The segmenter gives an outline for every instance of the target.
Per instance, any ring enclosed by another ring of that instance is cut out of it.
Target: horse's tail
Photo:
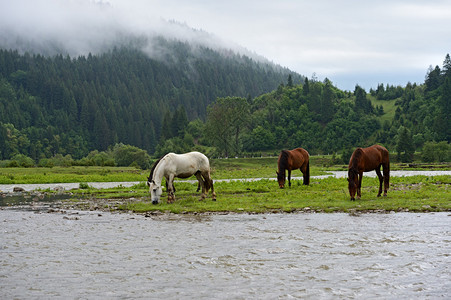
[[[212,189],[213,185],[213,182],[209,173],[208,174],[207,176],[201,176],[203,177],[203,181],[205,188],[207,194],[209,190]]]
[[[303,180],[304,178],[303,183],[305,185],[309,185],[310,179],[310,174],[309,159],[307,162],[306,170],[304,174],[303,172]]]

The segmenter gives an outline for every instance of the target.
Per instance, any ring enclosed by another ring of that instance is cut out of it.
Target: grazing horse
[[[187,178],[193,175],[195,175],[202,189],[201,200],[204,200],[210,188],[212,192],[212,199],[216,201],[216,193],[214,192],[213,181],[210,175],[210,166],[208,158],[204,154],[197,152],[188,152],[190,153],[181,154],[169,153],[156,161],[151,170],[147,183],[153,204],[158,204],[162,193],[162,185],[161,187],[162,178],[165,177],[168,194],[168,198],[167,202],[171,203],[175,201],[174,188],[173,182],[175,177],[182,178]]]
[[[309,153],[305,149],[301,148],[297,148],[293,150],[282,150],[279,156],[278,161],[278,166],[277,177],[280,188],[284,188],[285,182],[286,170],[288,170],[288,183],[291,188],[291,171],[296,169],[300,169],[303,174],[303,185],[309,185],[310,174],[309,161]]]
[[[379,145],[374,145],[367,148],[357,148],[353,153],[350,159],[348,170],[348,187],[350,195],[352,201],[354,201],[356,192],[359,200],[361,196],[361,187],[363,172],[367,172],[375,170],[379,180],[379,191],[377,197],[381,196],[382,190],[382,181],[384,181],[384,196],[387,196],[387,191],[389,187],[390,166],[389,157],[389,153],[387,149]],[[383,175],[380,173],[381,165],[383,169]]]

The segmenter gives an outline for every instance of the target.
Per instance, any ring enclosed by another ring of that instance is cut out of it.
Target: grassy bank
[[[135,181],[144,181],[149,172],[134,168],[118,167],[84,167],[75,166],[71,167],[59,167],[45,168],[41,167],[31,168],[0,168],[0,184],[28,184],[51,183],[62,183],[85,182],[112,182]]]
[[[217,181],[214,186],[218,196],[216,203],[209,198],[204,201],[199,201],[200,194],[196,192],[197,184],[182,182],[176,182],[176,203],[167,205],[164,193],[160,205],[151,205],[148,190],[144,182],[149,172],[132,168],[99,167],[37,168],[16,168],[0,169],[0,184],[81,182],[136,181],[141,183],[131,188],[98,189],[86,188],[70,191],[75,195],[65,205],[79,209],[108,209],[148,213],[169,212],[173,213],[236,212],[259,213],[268,212],[291,212],[295,211],[322,212],[394,211],[426,212],[431,211],[451,211],[451,176],[430,176],[392,177],[388,197],[377,197],[378,182],[376,178],[364,177],[362,193],[362,200],[350,201],[347,189],[347,181],[343,178],[312,179],[310,186],[303,186],[301,180],[294,180],[291,188],[279,189],[274,177],[277,166],[277,157],[266,158],[216,159],[211,161],[212,175],[215,180],[239,178],[269,178],[253,182],[239,181]],[[346,165],[331,165],[331,156],[312,156],[311,161],[311,176],[322,175],[331,170],[346,170]],[[401,169],[450,169],[449,164],[429,165],[413,164],[415,165],[392,164],[392,170]],[[291,175],[300,177],[301,173],[297,170]]]
[[[32,168],[0,168],[0,184],[27,184],[50,183],[65,183],[106,182],[139,181],[144,182],[149,174],[149,170],[142,170],[130,167],[90,167],[72,166],[74,167]],[[247,158],[211,159],[212,179],[253,178],[275,178],[277,167],[277,157],[265,157],[261,158]],[[311,176],[323,175],[332,170],[336,171],[348,169],[346,165],[332,165],[332,155],[323,155],[319,156],[311,156],[310,161],[310,172]],[[451,164],[424,164],[420,163],[406,164],[399,164],[391,163],[391,170],[407,169],[411,170],[440,169],[448,170],[451,169]],[[298,170],[292,171],[292,176],[300,177],[303,174]]]
[[[438,211],[451,211],[451,176],[414,176],[412,177],[392,177],[391,186],[387,197],[376,197],[378,183],[377,179],[365,177],[362,192],[362,199],[355,201],[350,201],[347,189],[347,179],[332,178],[313,180],[310,186],[304,186],[300,180],[294,181],[291,188],[279,189],[276,182],[272,180],[263,180],[252,182],[239,181],[225,182],[216,182],[215,187],[217,195],[217,201],[212,201],[210,197],[203,201],[199,201],[200,194],[196,192],[197,185],[185,182],[177,182],[176,202],[168,205],[164,196],[161,204],[151,205],[146,185],[142,184],[129,188],[118,188],[106,190],[79,190],[80,198],[101,199],[110,199],[102,204],[109,207],[108,202],[116,204],[118,199],[129,199],[116,205],[114,209],[144,213],[198,213],[213,212],[217,213],[234,212],[240,213],[291,212],[299,211],[312,212],[361,212],[374,211],[378,212],[395,211],[425,212]],[[73,205],[77,206],[78,200],[74,200]],[[86,205],[86,202],[80,201],[81,206]]]

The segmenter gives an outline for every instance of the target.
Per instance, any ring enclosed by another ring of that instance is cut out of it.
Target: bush
[[[114,160],[118,166],[139,166],[142,170],[150,168],[150,157],[146,151],[134,146],[129,145],[125,145],[121,143],[114,146],[112,151]]]
[[[44,159],[40,159],[38,165],[39,167],[43,167],[50,168],[54,167],[54,164],[52,160],[47,158],[42,158]]]
[[[22,154],[16,154],[12,159],[8,165],[8,167],[24,167],[26,168],[35,166],[34,160],[31,158]]]
[[[79,189],[89,189],[90,188],[88,184],[86,183],[79,183]]]
[[[426,142],[423,147],[422,156],[422,160],[425,162],[444,162],[451,161],[451,146],[445,141],[443,141],[438,143],[434,142]]]
[[[97,150],[95,150],[90,152],[87,156],[77,161],[78,166],[79,165],[86,166],[115,166],[116,164],[112,154],[111,151],[106,152],[102,151],[100,152]]]

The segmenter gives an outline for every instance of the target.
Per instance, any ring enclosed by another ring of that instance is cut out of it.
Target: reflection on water
[[[269,299],[298,297],[303,298],[410,298],[423,299],[450,298],[451,216],[447,213],[421,214],[404,213],[390,214],[364,214],[357,216],[342,214],[301,214],[193,216],[169,215],[147,218],[141,215],[116,214],[92,212],[36,213],[20,210],[0,209],[0,299],[23,298],[140,298]]]

